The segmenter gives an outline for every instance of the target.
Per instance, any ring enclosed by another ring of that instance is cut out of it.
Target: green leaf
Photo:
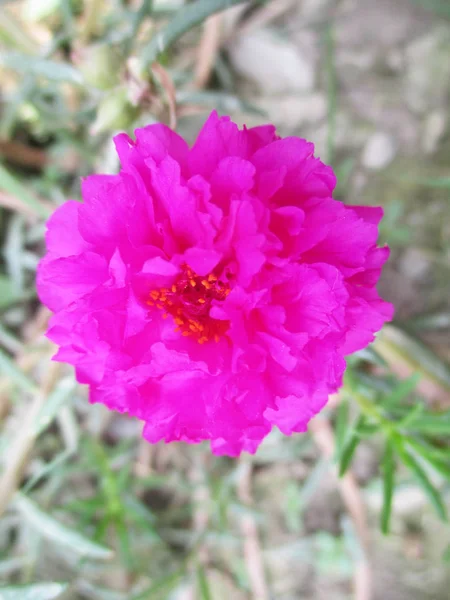
[[[0,310],[8,306],[13,303],[20,298],[20,294],[17,293],[17,289],[12,280],[8,277],[4,275],[0,275]]]
[[[38,393],[38,389],[34,382],[23,373],[11,359],[11,358],[0,349],[0,373],[2,373],[11,379],[13,383],[25,391],[34,394]]]
[[[156,599],[161,597],[168,598],[168,592],[172,590],[179,582],[186,572],[184,568],[171,573],[164,575],[153,582],[149,587],[130,598],[130,600],[141,600]],[[162,592],[164,592],[165,596],[162,596]]]
[[[80,556],[96,560],[108,560],[113,557],[113,553],[110,549],[93,542],[77,532],[67,527],[43,511],[33,502],[21,494],[16,494],[15,506],[28,524],[46,539],[51,541],[59,545],[64,546]]]
[[[0,189],[17,198],[27,206],[38,216],[46,218],[49,216],[50,212],[33,194],[28,191],[28,187],[24,185],[9,171],[0,163]]]
[[[443,554],[442,559],[445,562],[450,563],[450,546],[449,544]]]
[[[418,454],[423,458],[438,472],[450,481],[450,448],[441,449],[443,448],[436,448],[428,444],[423,440],[419,441],[407,436],[405,440],[408,445]]]
[[[444,312],[429,313],[418,315],[410,318],[404,324],[408,329],[433,331],[450,328],[450,312],[442,311]]]
[[[343,398],[338,407],[336,414],[335,427],[336,451],[337,457],[341,454],[344,442],[346,432],[348,428],[349,420],[349,402],[347,398]]]
[[[45,429],[49,426],[57,414],[62,405],[67,401],[76,388],[76,383],[72,377],[67,377],[59,381],[59,382],[48,398],[45,404],[37,416],[34,426],[34,435],[38,436]]]
[[[49,582],[23,586],[13,586],[0,588],[0,600],[51,600],[56,599],[67,589],[68,585],[67,583],[63,583]]]
[[[197,579],[198,589],[200,594],[199,598],[202,600],[212,600],[212,595],[210,589],[205,572],[204,568],[199,565],[197,569]]]
[[[450,3],[446,0],[412,0],[413,3],[422,7],[426,10],[433,12],[437,15],[450,19]],[[448,180],[448,187],[450,187],[450,177]]]
[[[404,464],[408,467],[425,492],[440,518],[445,521],[447,520],[447,515],[445,506],[440,493],[431,482],[428,476],[422,467],[413,455],[405,449],[402,438],[396,437],[394,440],[396,450]]]
[[[343,476],[349,467],[350,464],[356,449],[361,439],[358,429],[363,428],[366,423],[366,418],[362,414],[358,419],[347,441],[344,446],[340,457],[339,476]]]
[[[208,18],[209,16],[238,4],[241,4],[247,0],[196,0],[196,1],[183,7],[177,11],[174,17],[162,31],[156,33],[148,45],[143,50],[141,55],[144,66],[149,67],[153,62],[185,33]]]
[[[386,443],[385,450],[382,462],[383,486],[383,503],[380,520],[381,529],[384,534],[389,533],[389,528],[392,505],[394,486],[395,467],[394,450],[394,445],[391,439],[388,439]]]
[[[387,397],[382,400],[383,406],[392,406],[398,404],[408,396],[415,390],[417,385],[421,378],[421,373],[415,373],[399,383],[394,389]]]
[[[431,350],[419,340],[410,334],[392,325],[386,325],[378,335],[374,344],[377,351],[390,364],[405,361],[409,368],[420,373],[446,388],[450,390],[450,366],[444,362]]]
[[[83,79],[81,73],[73,67],[63,62],[57,62],[50,60],[16,52],[2,52],[0,55],[0,64],[17,72],[25,74],[32,74],[36,76],[40,76],[56,82],[66,82],[79,85],[83,85]]]
[[[433,435],[437,436],[442,435],[450,435],[450,411],[439,413],[430,413],[420,416],[420,418],[410,426],[415,432],[427,435]]]

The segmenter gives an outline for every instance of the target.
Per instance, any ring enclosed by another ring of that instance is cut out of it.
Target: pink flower
[[[347,206],[331,198],[336,179],[331,169],[313,156],[314,145],[300,138],[277,138],[273,125],[240,130],[233,122],[212,112],[191,150],[180,136],[161,124],[137,129],[135,142],[123,133],[114,139],[123,168],[118,175],[93,175],[82,181],[83,203],[68,200],[49,219],[46,240],[48,251],[38,269],[38,289],[41,300],[54,312],[47,336],[60,347],[54,359],[74,365],[78,381],[90,385],[90,402],[102,402],[111,409],[127,413],[145,421],[144,436],[149,442],[182,440],[191,443],[210,440],[214,454],[239,455],[242,450],[253,452],[275,425],[285,434],[305,431],[310,418],[323,408],[328,398],[341,385],[346,355],[366,346],[393,312],[392,306],[380,299],[374,288],[390,250],[376,246],[381,208]]]

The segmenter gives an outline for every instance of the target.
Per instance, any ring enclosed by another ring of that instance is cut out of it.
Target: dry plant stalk
[[[33,399],[24,420],[21,424],[20,431],[12,443],[10,448],[5,456],[5,463],[3,472],[0,479],[0,516],[3,514],[19,485],[26,467],[28,459],[36,438],[35,425],[36,418],[44,406],[48,396],[57,381],[60,368],[60,364],[55,362],[50,362],[40,389]]]
[[[248,575],[253,600],[269,600],[270,596],[265,574],[261,547],[259,541],[257,526],[255,520],[251,514],[244,514],[241,518],[241,531],[243,536],[244,546],[244,559]],[[252,464],[246,461],[241,463],[242,472],[237,485],[238,496],[242,503],[250,507],[252,504],[251,481],[252,473]]]
[[[372,600],[373,596],[371,567],[367,557],[369,549],[369,538],[366,511],[358,485],[352,472],[348,471],[340,479],[334,468],[340,493],[353,524],[357,536],[363,551],[361,558],[355,566],[354,583],[355,600]],[[311,421],[308,428],[322,454],[329,460],[333,458],[335,451],[335,442],[332,428],[328,420],[323,417],[318,417]]]
[[[171,78],[168,73],[160,64],[156,62],[152,64],[152,71],[158,75],[160,83],[166,94],[169,111],[169,125],[171,129],[175,130],[177,123],[176,98],[176,90]]]
[[[203,33],[198,48],[194,76],[194,88],[201,89],[205,87],[211,75],[219,48],[221,43],[221,29],[222,15],[219,13],[210,17],[205,23]]]

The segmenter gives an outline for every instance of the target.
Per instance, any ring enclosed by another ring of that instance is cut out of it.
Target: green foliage
[[[20,586],[0,587],[0,596],[1,600],[55,600],[60,597],[63,592],[67,589],[68,585],[66,584],[52,582],[50,583],[43,583],[26,586]]]
[[[93,542],[78,532],[64,525],[42,510],[33,502],[20,494],[16,496],[15,507],[26,522],[35,530],[46,539],[51,541],[56,544],[63,546],[80,557],[95,560],[110,560],[113,556],[113,552],[107,548]]]
[[[246,0],[197,0],[177,12],[165,29],[159,32],[153,37],[148,46],[143,49],[142,58],[144,65],[148,67],[175,42],[185,33],[201,23],[211,15],[238,4],[243,4]]]
[[[275,431],[255,456],[242,462],[210,457],[209,447],[159,447],[141,450],[139,430],[123,416],[111,416],[97,406],[89,406],[83,390],[65,370],[48,386],[46,380],[51,348],[32,331],[44,328],[34,289],[35,268],[43,251],[44,221],[65,198],[79,198],[79,179],[92,171],[115,172],[118,166],[110,152],[110,137],[117,128],[131,129],[153,121],[168,121],[167,91],[150,68],[158,60],[174,85],[179,114],[212,109],[266,119],[263,109],[239,94],[238,81],[225,49],[215,55],[209,86],[201,90],[191,86],[202,25],[210,15],[240,4],[251,27],[264,0],[200,0],[178,3],[83,0],[32,0],[12,11],[6,2],[0,8],[0,63],[2,82],[0,150],[12,140],[35,152],[32,164],[20,162],[14,152],[5,155],[0,164],[0,231],[2,250],[0,265],[0,420],[1,478],[14,461],[23,439],[28,443],[16,463],[18,473],[8,507],[0,520],[0,600],[46,600],[69,597],[98,600],[167,600],[189,590],[196,599],[251,596],[251,579],[245,559],[245,524],[251,521],[257,530],[263,558],[268,564],[271,552],[309,567],[322,577],[351,578],[364,550],[347,516],[340,516],[337,530],[308,532],[307,512],[330,477],[329,460],[318,452],[313,437],[307,434],[288,438]],[[394,522],[396,493],[405,482],[420,488],[440,518],[446,519],[450,477],[450,411],[437,408],[422,395],[423,382],[450,391],[450,369],[444,360],[417,338],[415,334],[448,330],[449,314],[439,304],[433,311],[384,330],[374,345],[348,358],[349,369],[337,409],[324,414],[333,421],[338,471],[342,476],[351,468],[360,444],[368,444],[377,460],[378,472],[370,476],[382,491],[380,530],[387,534]],[[345,198],[360,165],[356,152],[339,154],[340,78],[335,24],[325,12],[318,23],[322,37],[319,77],[327,103],[325,150],[338,175],[337,198]],[[380,234],[396,251],[415,243],[405,198],[395,195],[387,204]],[[448,176],[421,177],[419,172],[414,184],[426,194],[450,188]],[[252,466],[252,502],[242,498],[242,476]],[[264,8],[262,15],[272,28],[278,20]],[[30,407],[39,401],[34,420],[26,426]],[[189,118],[183,116],[179,125],[191,134]],[[442,547],[443,560],[450,561],[450,547]],[[219,591],[218,572],[228,584]],[[410,377],[397,378],[398,366]],[[276,595],[268,576],[269,593]]]
[[[430,471],[441,476],[440,480],[450,482],[450,448],[448,444],[448,435],[450,431],[450,411],[434,411],[417,395],[416,388],[421,376],[416,374],[400,382],[389,376],[385,381],[387,390],[373,394],[374,388],[369,391],[367,384],[367,375],[361,378],[359,370],[349,369],[346,375],[344,391],[344,398],[348,401],[353,400],[357,402],[360,413],[353,425],[347,417],[348,433],[337,449],[340,476],[348,470],[357,447],[362,440],[375,436],[384,438],[384,451],[380,464],[383,486],[383,504],[380,519],[382,533],[388,533],[396,480],[396,463],[401,463],[421,487],[442,520],[447,520],[447,512],[443,495],[443,488],[441,483],[434,484]],[[340,429],[345,426],[340,422]]]

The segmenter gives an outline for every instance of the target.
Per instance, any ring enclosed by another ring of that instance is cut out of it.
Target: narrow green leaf
[[[340,403],[337,410],[336,414],[335,427],[336,451],[337,458],[341,453],[343,446],[346,433],[349,426],[349,402],[347,398],[344,398]]]
[[[385,450],[382,462],[383,486],[383,503],[380,520],[381,528],[382,532],[386,535],[389,531],[389,527],[391,514],[394,485],[395,468],[394,447],[392,440],[388,439],[386,443]]]
[[[20,294],[17,293],[17,289],[12,280],[8,277],[4,275],[0,275],[0,309],[5,308],[20,298]]]
[[[38,216],[45,218],[49,216],[50,212],[33,194],[29,192],[28,188],[24,185],[9,171],[0,163],[0,190],[2,190],[17,198],[32,210]]]
[[[199,590],[201,600],[212,600],[212,595],[210,589],[204,569],[200,564],[197,569],[197,574],[198,592]]]
[[[437,448],[427,444],[424,440],[419,441],[407,436],[405,440],[408,445],[418,454],[423,458],[438,472],[450,481],[450,449],[448,448],[443,449]]]
[[[450,19],[450,4],[445,0],[412,0],[413,3],[420,6],[424,9],[433,12],[437,15]],[[450,187],[450,178],[448,178],[448,187]]]
[[[164,52],[185,33],[202,22],[210,16],[233,6],[244,2],[247,0],[196,0],[196,1],[183,7],[176,12],[174,17],[162,31],[156,33],[150,42],[142,51],[142,59],[144,66],[149,67],[157,58],[160,54]]]
[[[449,563],[450,563],[450,546],[449,544],[443,554],[442,559],[444,562]]]
[[[163,591],[166,594],[176,586],[185,573],[185,569],[180,569],[174,572],[164,575],[156,580],[148,587],[144,590],[131,597],[130,600],[144,600],[160,598],[160,595]],[[167,599],[167,594],[163,596]]]
[[[73,67],[68,64],[61,62],[57,62],[47,59],[37,57],[16,52],[2,52],[0,55],[0,64],[11,69],[24,74],[33,74],[57,82],[68,82],[73,84],[82,85],[83,81],[81,73]]]
[[[447,519],[446,509],[440,493],[431,482],[423,468],[412,454],[405,449],[402,438],[395,438],[394,441],[396,450],[404,464],[408,467],[425,492],[440,518],[446,521]]]
[[[411,408],[406,408],[406,414],[400,421],[397,425],[398,429],[402,429],[404,430],[409,428],[413,428],[416,421],[421,419],[425,411],[425,404],[420,403]]]
[[[421,415],[420,419],[415,422],[413,428],[415,432],[427,435],[450,435],[450,410],[442,413],[432,413]]]
[[[366,418],[364,416],[360,416],[357,421],[349,437],[342,450],[340,458],[339,472],[339,476],[343,476],[348,469],[354,455],[356,449],[358,445],[361,440],[358,430],[364,426],[366,422]]]
[[[107,548],[91,541],[79,533],[67,527],[43,511],[33,502],[21,494],[17,494],[15,501],[15,506],[28,524],[46,539],[58,544],[66,547],[80,556],[96,560],[107,560],[113,558],[113,552]]]
[[[49,582],[23,586],[13,586],[0,588],[0,600],[52,600],[56,599],[67,589],[68,585],[67,583],[63,583]]]
[[[422,314],[408,319],[404,324],[408,329],[433,331],[450,328],[450,312],[446,311],[441,312]]]
[[[10,378],[12,382],[25,391],[34,394],[38,393],[38,389],[34,382],[21,371],[10,357],[0,350],[0,372]]]
[[[398,404],[408,396],[415,390],[417,385],[421,378],[421,373],[414,373],[414,374],[400,382],[388,396],[382,400],[383,406],[392,406]]]
[[[45,429],[50,425],[61,407],[73,393],[76,387],[75,380],[71,377],[67,377],[59,381],[59,382],[52,393],[48,398],[45,404],[39,413],[34,424],[34,435],[38,436]]]
[[[377,352],[386,359],[388,363],[401,361],[405,361],[410,368],[450,390],[450,368],[448,364],[443,361],[429,348],[417,338],[393,325],[386,325],[378,335],[374,343]]]
[[[56,456],[51,461],[47,463],[30,478],[22,488],[23,493],[28,494],[42,478],[47,477],[60,466],[69,460],[74,454],[74,449],[67,449],[62,452]]]

